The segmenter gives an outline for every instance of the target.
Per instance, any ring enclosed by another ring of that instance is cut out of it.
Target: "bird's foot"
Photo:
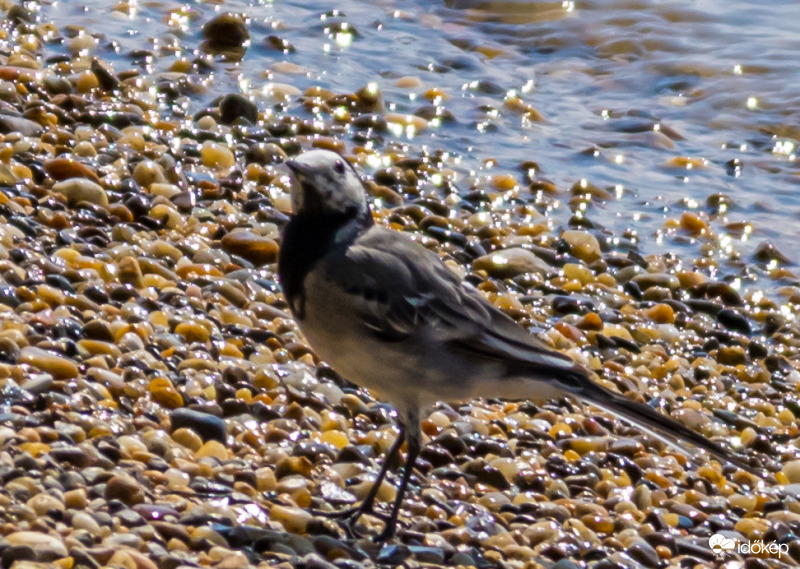
[[[375,511],[372,505],[363,503],[359,505],[331,512],[316,510],[311,510],[312,515],[333,519],[342,520],[344,529],[350,539],[357,539],[369,537],[356,530],[356,525],[362,516],[368,516],[376,518],[385,524],[384,530],[379,534],[370,538],[376,542],[382,542],[392,538],[394,534],[394,525],[390,515]]]
[[[362,506],[359,505],[348,508],[332,511],[325,511],[311,508],[309,511],[313,516],[335,519],[347,519],[362,511]]]

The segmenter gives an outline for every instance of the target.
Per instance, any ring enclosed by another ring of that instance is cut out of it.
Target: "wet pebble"
[[[250,39],[250,34],[244,18],[237,14],[229,13],[224,13],[215,17],[203,25],[203,35],[208,42],[211,49],[220,50],[243,47]]]
[[[645,273],[633,277],[632,282],[636,283],[643,291],[652,287],[661,287],[667,289],[678,289],[680,286],[680,282],[675,275],[660,273]]]
[[[192,430],[202,437],[203,441],[214,440],[224,444],[227,438],[227,429],[223,420],[211,414],[184,408],[180,408],[170,412],[170,420],[173,431],[179,429],[186,428]]]
[[[28,547],[34,550],[36,561],[47,562],[66,557],[68,555],[68,551],[61,539],[52,535],[33,531],[17,531],[5,536],[5,541],[10,545],[14,547]]]
[[[130,475],[124,474],[111,477],[106,483],[104,496],[107,500],[111,500],[115,499],[129,505],[134,505],[142,502],[145,498],[145,494],[144,490],[138,481]]]
[[[591,263],[601,258],[602,254],[599,242],[596,237],[587,231],[577,230],[567,230],[561,233],[561,238],[569,245],[571,254],[587,263]]]
[[[53,185],[52,190],[65,196],[71,205],[75,205],[81,202],[87,202],[102,206],[108,206],[109,202],[106,192],[100,185],[86,178],[68,178]]]
[[[724,308],[719,311],[716,315],[716,320],[725,327],[738,332],[749,335],[752,331],[751,327],[746,317],[734,309]]]
[[[243,95],[236,93],[224,95],[219,104],[220,116],[222,124],[232,124],[238,119],[243,119],[252,124],[256,122],[258,118],[258,110],[256,105]]]
[[[510,278],[527,273],[546,273],[554,270],[548,263],[530,251],[522,248],[511,248],[482,256],[473,261],[473,269],[486,271],[489,275],[501,278]]]
[[[44,130],[41,124],[23,117],[3,114],[0,114],[0,133],[6,134],[9,133],[18,133],[24,136],[35,136],[39,134]]]
[[[223,248],[229,253],[241,256],[259,266],[265,264],[272,263],[277,259],[278,253],[278,244],[272,239],[260,236],[250,231],[243,229],[237,229],[223,236],[221,241]]]
[[[18,358],[18,363],[22,364],[26,364],[50,374],[57,379],[67,379],[77,377],[79,372],[77,365],[70,359],[54,353],[32,346],[26,346],[21,351]]]

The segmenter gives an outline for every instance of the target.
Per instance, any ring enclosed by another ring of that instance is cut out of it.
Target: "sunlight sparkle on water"
[[[784,139],[781,139],[776,141],[773,147],[773,154],[788,156],[790,156],[794,153],[795,145],[793,141]]]

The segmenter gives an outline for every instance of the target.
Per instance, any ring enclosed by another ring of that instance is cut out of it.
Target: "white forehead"
[[[349,207],[355,206],[362,210],[367,208],[365,191],[360,179],[354,169],[345,158],[334,152],[328,150],[316,149],[305,152],[293,159],[294,163],[302,167],[302,173],[298,175],[308,184],[314,188],[315,198],[323,203],[326,209],[330,211],[343,211]],[[293,193],[293,211],[300,211],[304,206],[304,200],[311,198],[295,186]]]
[[[319,170],[332,169],[337,161],[345,162],[345,159],[338,154],[332,151],[320,149],[316,149],[305,152],[293,159],[296,162]]]

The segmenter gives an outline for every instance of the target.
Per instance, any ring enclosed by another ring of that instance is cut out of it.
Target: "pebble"
[[[170,409],[175,409],[183,406],[184,400],[180,393],[177,391],[170,380],[164,377],[155,379],[150,382],[149,389],[152,395],[154,401]]]
[[[224,421],[214,415],[186,408],[180,408],[170,412],[170,420],[174,436],[174,431],[180,429],[190,429],[202,438],[203,441],[215,440],[225,445],[227,437],[227,429]]]
[[[64,195],[72,206],[84,201],[104,207],[109,205],[109,200],[106,191],[97,183],[87,178],[68,178],[53,185],[52,190],[60,194]]]
[[[203,25],[203,34],[212,50],[223,50],[242,47],[250,40],[250,34],[245,21],[240,15],[231,13],[224,13],[215,17]]]
[[[673,309],[669,304],[659,303],[647,310],[647,316],[656,322],[671,324],[675,321],[675,313]]]
[[[792,264],[792,260],[786,255],[776,248],[775,245],[769,242],[760,242],[757,246],[754,252],[754,257],[758,260],[764,262],[776,261],[781,264]]]
[[[221,240],[222,246],[226,252],[240,256],[244,258],[258,266],[275,262],[278,255],[278,245],[273,239],[257,235],[250,231],[243,229],[237,229],[224,236]]]
[[[55,158],[44,163],[45,172],[55,180],[61,181],[73,178],[83,178],[88,179],[100,185],[101,181],[94,171],[87,166],[75,160],[67,158]]]
[[[76,512],[72,517],[70,522],[73,528],[86,531],[93,536],[97,537],[102,535],[102,529],[99,523],[95,520],[93,516],[85,512]]]
[[[50,374],[56,379],[69,379],[77,377],[79,373],[78,366],[70,359],[36,347],[30,346],[25,346],[20,352],[18,360],[18,364],[26,364],[42,371]]]
[[[132,178],[138,185],[144,188],[149,188],[152,183],[166,183],[167,179],[161,165],[155,161],[151,160],[142,160],[135,165],[132,172]]]
[[[47,562],[66,557],[68,555],[68,551],[61,539],[52,535],[33,531],[16,531],[5,536],[5,540],[9,545],[17,547],[29,547],[34,551],[36,560],[42,562]]]
[[[628,544],[626,550],[628,555],[640,563],[648,567],[659,567],[661,564],[661,557],[653,547],[643,539],[639,538],[633,540],[633,542]]]
[[[645,273],[633,277],[632,282],[636,283],[643,291],[652,287],[661,287],[669,289],[676,289],[680,287],[680,282],[676,276],[671,274],[657,273]]]
[[[65,508],[64,503],[56,497],[54,496],[42,493],[32,497],[27,503],[27,506],[33,510],[38,516],[46,516],[50,511],[59,512],[63,512]]]
[[[232,124],[238,119],[243,119],[252,124],[256,123],[258,119],[258,108],[251,100],[238,93],[224,95],[219,104],[221,122],[228,125]]]
[[[800,460],[791,460],[784,464],[781,472],[783,473],[789,483],[800,483]]]
[[[709,227],[707,222],[698,215],[690,212],[684,212],[680,218],[680,226],[686,231],[694,235],[706,235],[709,231]]]
[[[224,445],[218,441],[214,440],[207,440],[195,453],[195,457],[199,459],[201,458],[210,457],[223,461],[231,458],[230,453]]]
[[[221,144],[208,141],[202,145],[201,154],[203,163],[206,167],[222,170],[229,169],[234,165],[235,161],[234,155],[228,147]]]
[[[473,261],[473,269],[486,271],[491,276],[499,278],[512,278],[525,273],[548,273],[554,269],[549,264],[529,250],[520,248],[510,248],[479,257]]]
[[[587,263],[591,263],[601,258],[602,253],[599,242],[596,237],[587,231],[577,230],[566,230],[561,233],[561,238],[569,245],[571,254]]]
[[[42,374],[37,377],[33,377],[22,384],[20,388],[33,394],[40,394],[45,393],[51,389],[55,384],[53,376],[49,374]]]
[[[312,515],[305,510],[299,508],[279,505],[275,503],[270,510],[270,519],[275,521],[281,523],[286,530],[295,533],[301,533],[305,532],[309,524],[312,519]]]
[[[138,504],[144,501],[145,495],[144,490],[136,479],[129,475],[124,474],[122,475],[116,475],[110,478],[106,483],[104,496],[106,500],[116,499],[128,505],[133,505]]]
[[[730,308],[723,308],[717,313],[716,318],[718,322],[727,328],[741,333],[749,335],[752,331],[751,327],[746,317],[735,310]]]

